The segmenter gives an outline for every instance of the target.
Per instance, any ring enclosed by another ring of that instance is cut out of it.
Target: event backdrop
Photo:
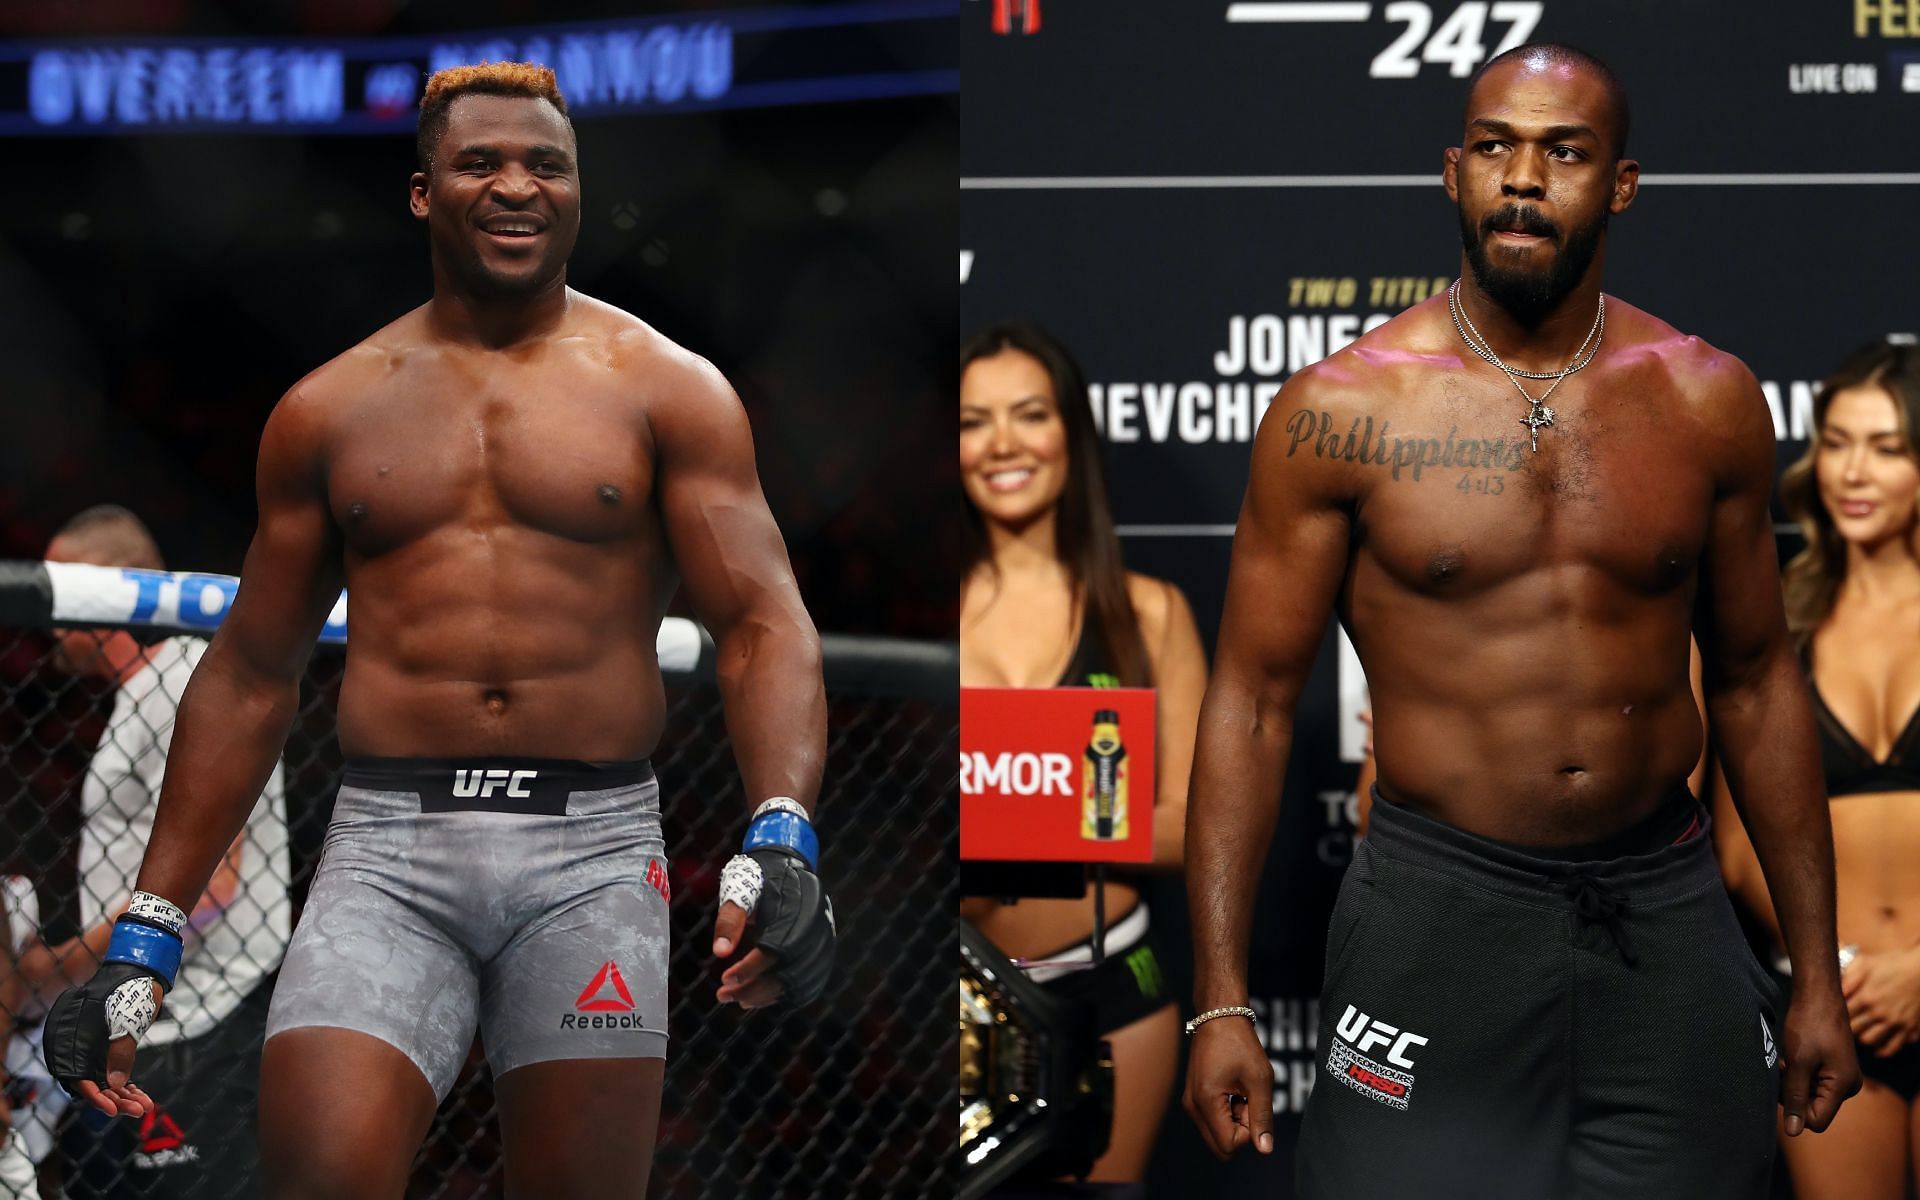
[[[1858,343],[1920,328],[1920,22],[1903,2],[1834,0],[1757,7],[1728,0],[1395,0],[1389,3],[1229,3],[1225,0],[970,0],[962,30],[961,331],[1009,317],[1032,317],[1056,331],[1082,358],[1110,453],[1112,493],[1129,566],[1180,583],[1212,644],[1254,428],[1287,377],[1448,283],[1460,260],[1456,216],[1439,183],[1443,148],[1458,143],[1467,76],[1489,56],[1524,40],[1570,41],[1609,61],[1633,99],[1631,155],[1642,163],[1644,188],[1634,208],[1612,222],[1606,290],[1743,358],[1764,383],[1784,465],[1804,449],[1815,382]],[[1296,1115],[1314,1082],[1316,1007],[1327,916],[1351,847],[1363,679],[1333,627],[1301,705],[1280,826],[1260,895],[1250,982],[1276,1075],[1279,1154],[1217,1168],[1176,1106],[1171,1109],[1150,1180],[1155,1195],[1289,1196]],[[1184,1000],[1192,967],[1178,882],[1155,887],[1156,939]]]
[[[427,235],[406,208],[418,94],[431,70],[456,62],[531,56],[553,64],[574,114],[580,149],[582,224],[568,279],[579,291],[622,307],[718,365],[739,392],[754,424],[762,480],[816,621],[827,630],[950,638],[955,604],[952,563],[958,524],[944,419],[926,417],[950,389],[960,0],[653,0],[377,0],[269,5],[95,0],[82,4],[0,6],[0,145],[33,170],[0,211],[0,411],[0,557],[36,557],[63,520],[88,504],[113,500],[141,513],[175,566],[236,573],[253,524],[253,472],[259,430],[275,400],[305,374],[429,296]]]

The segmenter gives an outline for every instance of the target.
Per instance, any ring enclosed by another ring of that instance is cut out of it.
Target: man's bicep
[[[1702,581],[1695,628],[1703,659],[1703,686],[1709,695],[1746,677],[1786,635],[1777,558],[1770,516],[1764,503],[1745,505],[1728,499],[1717,505]]]
[[[1696,632],[1703,659],[1703,682],[1709,694],[1747,677],[1786,637],[1778,562],[1769,502],[1773,484],[1774,442],[1763,399],[1754,384],[1750,404],[1744,399],[1737,410],[1738,419],[1723,448],[1724,481],[1713,503],[1697,601]]]
[[[253,671],[288,679],[301,671],[340,592],[342,577],[341,548],[337,530],[327,505],[316,418],[310,403],[291,392],[273,412],[263,433],[257,467],[258,524],[243,565],[241,585],[217,639],[227,644]]]
[[[656,453],[659,506],[668,542],[696,615],[716,631],[744,615],[759,597],[771,592],[797,594],[783,540],[769,510],[756,473],[751,429],[739,400],[717,371],[702,364],[679,393],[665,399],[652,419]]]
[[[1345,507],[1329,494],[1326,466],[1276,455],[1268,448],[1256,448],[1252,477],[1236,531],[1216,667],[1275,703],[1290,705],[1306,680],[1331,615],[1348,556],[1350,521]]]

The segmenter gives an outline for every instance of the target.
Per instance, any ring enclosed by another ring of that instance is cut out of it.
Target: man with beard
[[[660,1102],[667,1037],[667,874],[651,755],[666,717],[654,637],[680,579],[714,638],[727,723],[753,810],[744,850],[723,872],[713,953],[730,959],[717,998],[749,1008],[810,1001],[824,990],[833,934],[808,817],[824,765],[825,705],[817,640],[755,476],[751,436],[738,400],[717,370],[625,313],[568,289],[565,269],[582,217],[575,137],[551,71],[525,64],[491,64],[438,72],[425,89],[410,206],[430,234],[434,297],[295,385],[267,420],[258,461],[259,524],[237,597],[182,699],[153,832],[128,916],[117,923],[101,971],[55,1004],[45,1036],[53,1075],[104,1112],[143,1113],[149,1102],[129,1079],[134,1045],[180,958],[181,903],[198,896],[267,778],[297,709],[301,669],[345,582],[352,596],[350,646],[337,716],[346,769],[323,859],[274,993],[261,1071],[260,1120],[265,1191],[270,1196],[394,1197],[479,1028],[498,1089],[509,1194],[548,1197],[644,1196]],[[748,913],[758,917],[758,945],[740,955]]]
[[[1607,220],[1636,197],[1624,91],[1605,66],[1572,48],[1535,44],[1494,58],[1472,83],[1462,145],[1445,152],[1444,183],[1459,209],[1465,251],[1461,282],[1291,380],[1260,431],[1236,538],[1215,671],[1202,714],[1189,820],[1187,875],[1197,943],[1196,1020],[1185,1103],[1215,1153],[1272,1148],[1270,1065],[1246,1017],[1251,905],[1275,822],[1294,706],[1336,608],[1365,666],[1373,701],[1378,778],[1369,833],[1358,845],[1331,922],[1317,1046],[1325,1057],[1304,1118],[1297,1163],[1303,1197],[1753,1197],[1766,1194],[1777,1094],[1787,1134],[1823,1129],[1859,1082],[1837,977],[1831,845],[1812,716],[1784,622],[1768,506],[1775,452],[1769,412],[1753,377],[1740,362],[1600,292]],[[1719,754],[1760,856],[1793,955],[1794,991],[1783,1023],[1720,886],[1703,811],[1684,785],[1703,743],[1689,678],[1689,636],[1698,637]]]

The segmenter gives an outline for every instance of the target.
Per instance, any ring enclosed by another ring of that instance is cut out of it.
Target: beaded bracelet
[[[1213,1009],[1200,1014],[1185,1023],[1185,1032],[1191,1036],[1200,1025],[1220,1017],[1239,1015],[1254,1021],[1257,1015],[1253,1008],[1245,1006],[1234,1006]]]

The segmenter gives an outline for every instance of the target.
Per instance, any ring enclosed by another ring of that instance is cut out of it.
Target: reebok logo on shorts
[[[200,1157],[198,1149],[187,1141],[183,1130],[163,1108],[157,1107],[142,1117],[139,1129],[140,1145],[132,1157],[132,1165],[138,1169],[157,1169],[196,1162]]]
[[[600,1029],[646,1029],[644,1021],[635,1011],[633,998],[616,964],[609,959],[598,971],[580,994],[575,1003],[576,1012],[562,1014],[559,1028],[569,1030]]]
[[[1327,1062],[1329,1072],[1355,1091],[1401,1111],[1407,1111],[1415,1078],[1411,1069],[1414,1065],[1410,1052],[1414,1047],[1426,1044],[1429,1039],[1368,1016],[1350,1003],[1336,1025],[1337,1037],[1331,1045]],[[1385,1049],[1385,1063],[1368,1056],[1381,1048]]]
[[[1765,1065],[1770,1069],[1775,1067],[1778,1062],[1778,1051],[1773,1037],[1763,1013],[1760,1018],[1760,1022],[1763,1040],[1763,1050]]]
[[[670,901],[671,889],[669,877],[664,865],[659,859],[652,859],[649,863],[645,876],[646,882],[655,889],[664,901]]]
[[[585,1012],[614,1011],[619,1012],[632,1012],[634,1005],[631,994],[615,963],[609,959],[602,967],[576,1000],[575,1009]]]

